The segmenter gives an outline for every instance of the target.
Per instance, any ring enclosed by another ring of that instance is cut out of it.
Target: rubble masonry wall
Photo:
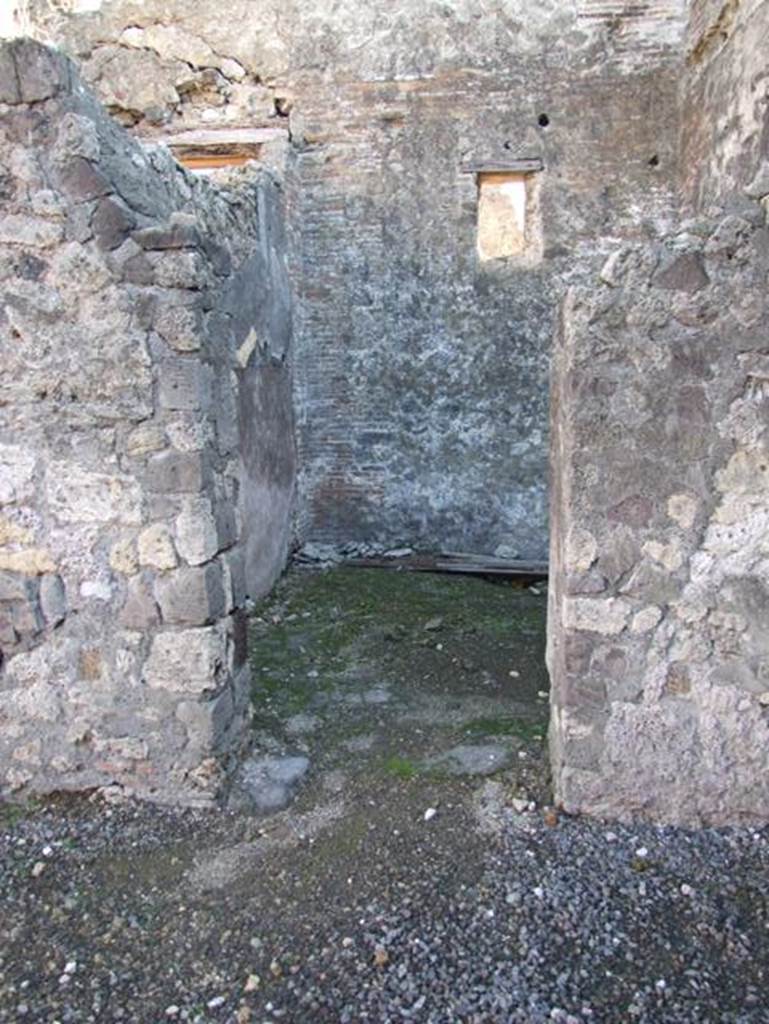
[[[227,756],[239,750],[248,717],[249,676],[246,658],[244,605],[248,595],[266,591],[285,561],[294,473],[291,386],[286,358],[291,335],[279,188],[268,177],[220,191],[180,169],[165,149],[144,149],[103,111],[66,58],[31,41],[19,40],[0,47],[0,140],[6,159],[0,172],[0,364],[0,788],[3,793],[117,785],[158,800],[205,803],[218,788]]]
[[[681,92],[683,220],[657,243],[617,248],[591,283],[571,290],[562,305],[552,375],[553,479],[549,661],[553,684],[551,750],[557,797],[568,810],[629,819],[636,816],[694,825],[766,820],[769,815],[769,647],[766,624],[769,590],[769,267],[766,57],[769,4],[697,5]]]

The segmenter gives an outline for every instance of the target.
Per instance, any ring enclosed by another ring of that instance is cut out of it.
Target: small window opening
[[[539,201],[540,174],[509,171],[490,171],[478,174],[477,250],[480,261],[507,260],[520,265],[532,265],[542,260],[543,246]]]
[[[526,250],[527,227],[527,175],[508,173],[485,173],[479,175],[478,235],[477,240],[479,257],[482,261],[503,258],[522,254]]]

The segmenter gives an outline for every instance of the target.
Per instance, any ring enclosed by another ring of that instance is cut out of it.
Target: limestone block
[[[183,507],[175,522],[176,544],[180,555],[191,565],[199,565],[211,559],[219,551],[218,532],[210,500],[206,498],[185,499]]]
[[[139,564],[135,539],[132,537],[122,539],[114,544],[110,550],[109,559],[110,567],[116,572],[129,576],[138,572]]]
[[[678,570],[682,565],[684,560],[684,556],[683,552],[678,544],[674,542],[664,544],[658,541],[648,541],[643,545],[642,550],[645,554],[671,572]]]
[[[58,250],[51,263],[50,282],[66,293],[74,293],[75,298],[84,292],[96,292],[112,280],[109,271],[95,255],[92,250],[81,244],[71,242]],[[73,289],[72,284],[76,280],[78,289]]]
[[[169,441],[174,448],[184,452],[200,452],[213,442],[213,430],[210,421],[192,413],[182,413],[166,421],[166,429]]]
[[[176,716],[186,729],[188,737],[188,742],[185,751],[190,753],[195,763],[207,754],[217,749],[222,739],[226,735],[235,711],[231,688],[227,688],[211,701],[181,701],[176,707]]]
[[[179,101],[179,96],[173,84],[176,73],[189,73],[186,65],[173,62],[169,65],[149,50],[133,51],[118,46],[102,46],[97,49],[84,68],[86,78],[94,84],[100,99],[108,108],[146,113],[157,113],[162,120],[162,113],[166,107],[174,107]]]
[[[566,570],[573,572],[585,572],[590,569],[597,557],[598,549],[595,537],[586,529],[574,528],[568,532],[566,547]]]
[[[19,551],[10,551],[6,549],[0,549],[0,570],[8,571],[33,576],[56,571],[57,566],[52,555],[46,548],[31,548]]]
[[[145,665],[144,675],[147,685],[180,693],[201,693],[220,689],[227,667],[226,639],[220,630],[214,626],[160,633],[153,639],[150,655]]]
[[[138,541],[139,562],[143,566],[149,566],[161,570],[171,569],[178,565],[170,530],[165,523],[157,523],[148,527],[139,534]]]
[[[34,499],[34,487],[33,478],[35,466],[35,456],[27,450],[18,446],[0,444],[0,505],[30,501]]]
[[[134,478],[93,472],[85,470],[75,463],[53,461],[47,468],[45,479],[46,494],[50,510],[61,522],[114,522],[130,525],[141,523],[141,493],[138,482]]]
[[[165,431],[161,425],[153,423],[143,423],[130,432],[125,441],[124,449],[126,454],[131,457],[142,457],[162,449],[166,442]]]
[[[163,575],[156,580],[154,591],[164,622],[175,625],[204,625],[222,616],[228,610],[221,564],[215,561],[202,568],[185,568]]]
[[[607,598],[569,597],[564,603],[564,621],[566,628],[599,633],[606,635],[615,635],[621,633],[626,626],[630,610],[629,603],[620,598]]]
[[[649,632],[656,627],[662,617],[662,611],[658,606],[651,605],[637,612],[633,617],[630,626],[631,632],[635,634],[644,634]]]
[[[34,531],[28,526],[4,516],[0,515],[0,547],[8,545],[30,545],[34,540]]]
[[[22,214],[8,214],[0,219],[0,243],[15,245],[21,245],[33,248],[50,248],[63,240],[64,234],[64,228],[60,223]]]
[[[673,495],[668,499],[667,510],[669,517],[675,521],[683,529],[690,529],[694,522],[696,517],[698,505],[697,499],[688,494],[683,493]]]

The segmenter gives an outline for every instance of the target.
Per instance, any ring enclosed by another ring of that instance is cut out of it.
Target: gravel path
[[[424,786],[404,782],[365,812],[333,819],[313,836],[289,841],[291,812],[283,813],[272,845],[264,845],[274,819],[250,821],[217,812],[180,813],[129,805],[109,809],[79,801],[47,808],[5,827],[0,835],[0,888],[4,899],[0,934],[0,1020],[54,1022],[324,1022],[583,1022],[766,1022],[769,1018],[766,977],[769,960],[769,833],[744,829],[692,832],[601,825],[531,812],[516,814],[508,804],[504,779],[470,785],[462,792],[430,791],[437,813],[425,822]],[[235,849],[235,871],[200,883],[200,866]]]

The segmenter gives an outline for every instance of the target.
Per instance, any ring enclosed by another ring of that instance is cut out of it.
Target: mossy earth
[[[356,568],[339,568],[329,571],[300,571],[285,577],[273,595],[254,612],[250,645],[254,683],[254,726],[258,747],[308,754],[312,765],[311,779],[331,771],[418,783],[423,777],[452,779],[463,773],[450,754],[458,747],[499,748],[500,763],[516,768],[510,783],[540,801],[548,796],[543,754],[548,718],[547,677],[544,663],[545,605],[544,589],[469,577]],[[493,761],[485,771],[482,762],[470,774],[493,774]]]

